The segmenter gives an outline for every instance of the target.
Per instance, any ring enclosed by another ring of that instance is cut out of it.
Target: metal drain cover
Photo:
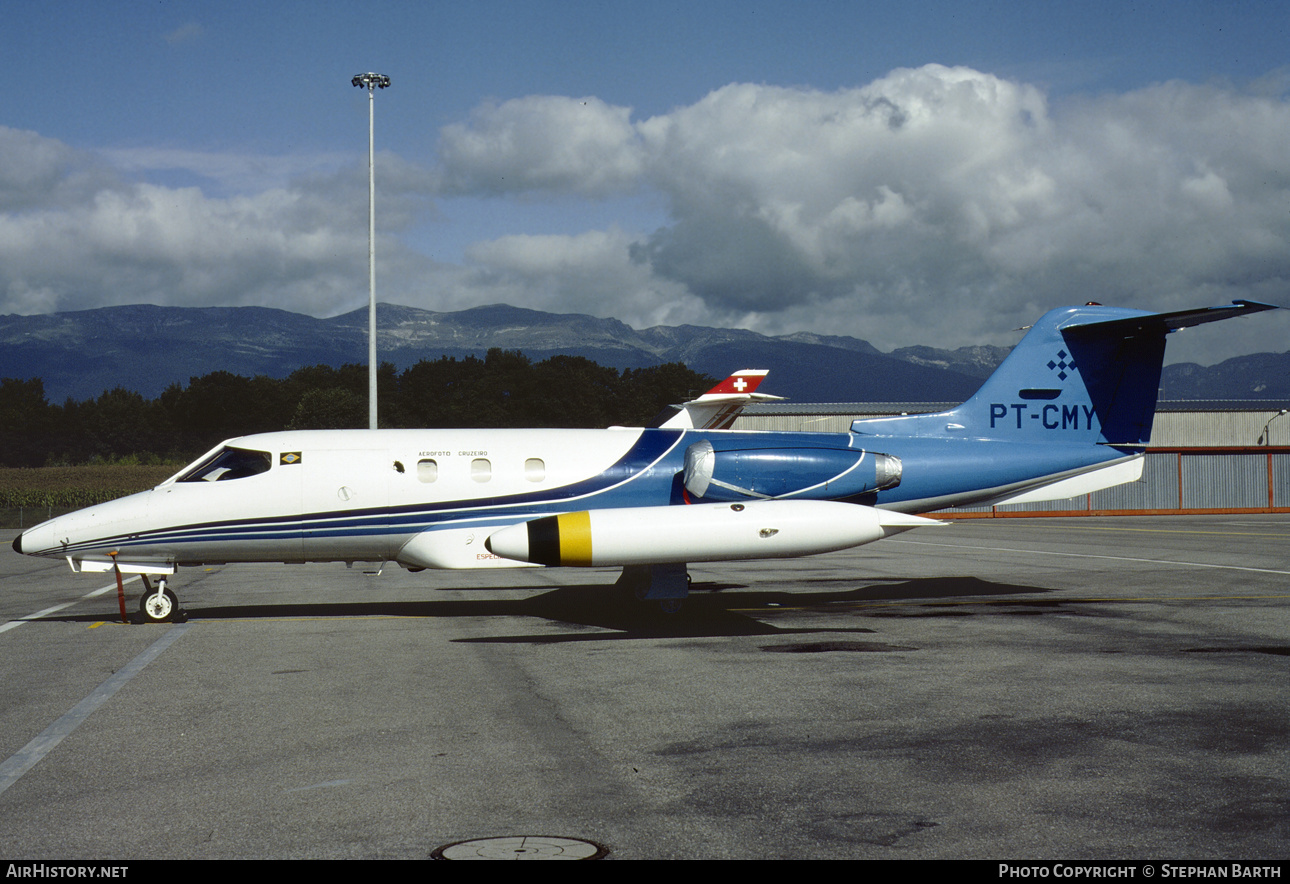
[[[579,860],[598,859],[608,854],[608,849],[593,842],[580,839],[546,836],[510,836],[473,839],[453,843],[435,849],[431,854],[432,859],[457,860]]]

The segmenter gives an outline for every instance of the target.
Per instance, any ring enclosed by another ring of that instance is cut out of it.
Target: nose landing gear
[[[142,575],[145,588],[140,604],[140,613],[143,623],[183,622],[186,618],[179,604],[177,597],[167,586],[167,580],[162,576],[154,587],[146,575]]]

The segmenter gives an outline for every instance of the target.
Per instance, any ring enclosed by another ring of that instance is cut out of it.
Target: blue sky
[[[688,323],[859,335],[878,345],[1011,343],[1007,333],[1052,305],[1091,299],[1151,309],[1177,309],[1247,297],[1290,303],[1290,66],[1290,7],[1274,3],[624,2],[276,3],[58,2],[10,5],[0,40],[11,84],[0,96],[0,313],[33,313],[142,302],[200,306],[253,303],[325,315],[360,307],[366,300],[366,95],[348,80],[366,69],[391,75],[393,87],[377,94],[379,298],[437,310],[498,303],[617,317],[637,326]],[[1288,321],[1282,318],[1195,334],[1169,355],[1207,361],[1250,350],[1287,350]]]

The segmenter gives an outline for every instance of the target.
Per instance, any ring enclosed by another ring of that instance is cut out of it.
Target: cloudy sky
[[[0,42],[9,83],[0,95],[0,313],[43,313],[122,304],[265,305],[327,317],[367,303],[367,96],[349,78],[369,69],[391,76],[392,88],[376,93],[379,300],[445,311],[495,303],[619,318],[637,327],[680,323],[856,335],[880,347],[1009,343],[1046,308],[1089,300],[1163,311],[1246,298],[1290,304],[1290,4],[1269,2],[758,2],[600,0],[596,2],[102,2],[45,2],[8,5]],[[1290,349],[1290,311],[1175,335],[1169,358],[1209,362],[1246,352]]]

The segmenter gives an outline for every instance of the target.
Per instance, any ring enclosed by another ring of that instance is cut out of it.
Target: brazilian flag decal
[[[280,454],[280,465],[291,465],[300,463],[302,459],[301,452],[286,452]]]

